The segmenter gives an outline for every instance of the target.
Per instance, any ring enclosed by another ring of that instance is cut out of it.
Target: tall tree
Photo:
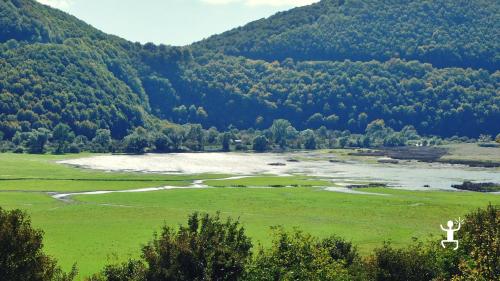
[[[257,152],[263,152],[267,150],[268,148],[269,143],[268,139],[264,136],[262,135],[258,135],[260,136],[256,136],[253,141],[253,150]]]
[[[46,129],[42,128],[39,128],[41,129],[31,131],[28,135],[26,143],[27,147],[29,153],[37,154],[41,154],[46,152],[46,145],[50,137],[50,131]]]
[[[125,137],[123,142],[124,142],[125,151],[129,153],[133,153],[138,154],[145,153],[147,148],[150,146],[150,138],[148,133],[144,128],[140,127],[139,127],[132,133]]]
[[[274,120],[272,126],[271,125],[270,130],[272,133],[274,142],[279,145],[282,149],[287,147],[287,130],[291,125],[291,124],[288,120],[282,119],[276,119],[278,120]]]
[[[73,132],[69,126],[65,124],[61,123],[54,128],[54,129],[52,133],[52,138],[56,145],[56,149],[55,152],[58,153],[64,153],[68,151],[69,144],[74,140],[75,136]]]

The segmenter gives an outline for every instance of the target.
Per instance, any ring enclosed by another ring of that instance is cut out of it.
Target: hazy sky
[[[132,41],[161,43],[171,45],[185,45],[247,23],[293,7],[310,4],[319,0],[37,0],[40,2],[63,10],[108,33],[114,34]]]

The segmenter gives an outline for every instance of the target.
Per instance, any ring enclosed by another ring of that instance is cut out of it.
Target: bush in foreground
[[[363,273],[359,271],[358,266],[361,262],[355,248],[348,243],[336,237],[332,237],[322,240],[300,231],[295,231],[291,233],[287,233],[281,228],[275,228],[274,239],[271,247],[268,249],[261,247],[257,255],[249,267],[245,280],[251,281],[306,280],[362,280]]]
[[[438,265],[435,253],[422,243],[419,242],[404,249],[397,249],[392,247],[390,243],[385,243],[381,248],[375,249],[374,254],[368,258],[367,262],[371,275],[372,280],[416,281],[435,280],[439,277],[442,277],[441,269]]]
[[[366,260],[372,280],[395,280],[408,281],[443,280],[464,281],[469,280],[482,281],[497,280],[500,275],[500,208],[490,205],[485,209],[480,209],[467,215],[462,228],[457,234],[461,245],[457,251],[441,248],[439,241],[445,238],[443,237],[437,240],[431,240],[426,243],[417,242],[405,248],[399,249],[393,248],[389,243],[385,243],[383,247],[375,250],[373,255]]]
[[[500,208],[490,205],[485,209],[480,209],[467,215],[464,223],[461,237],[462,245],[460,249],[461,255],[461,259],[459,263],[460,274],[455,276],[454,280],[498,280],[500,273]]]
[[[133,260],[129,260],[128,262],[118,265],[110,265],[106,266],[102,272],[91,277],[86,280],[88,281],[142,281],[146,280],[146,268],[145,264],[141,261]]]
[[[456,281],[475,280],[482,281],[497,280],[500,275],[500,208],[490,205],[467,215],[458,237],[461,245],[457,251],[440,248],[439,239],[432,239],[425,243],[417,241],[406,248],[394,248],[390,243],[386,243],[364,259],[360,257],[356,249],[352,244],[334,236],[321,239],[299,231],[288,232],[280,227],[275,228],[272,244],[270,248],[259,247],[256,254],[252,256],[252,244],[239,222],[228,219],[223,221],[218,214],[214,216],[195,213],[189,217],[187,226],[180,226],[177,230],[167,227],[142,249],[142,260],[131,260],[120,265],[109,265],[88,280],[95,281],[147,281],[222,280],[265,281],[292,280],[315,281],[320,280],[427,281]],[[30,221],[22,211],[8,212],[0,209],[0,281],[22,280],[61,281],[72,280],[76,273],[75,269],[69,274],[63,273],[54,260],[42,252],[42,233],[31,228]]]
[[[92,277],[89,281],[192,280],[243,280],[248,281],[289,280],[366,280],[367,275],[363,268],[363,263],[356,249],[352,244],[334,236],[322,240],[300,231],[288,232],[279,227],[274,229],[274,240],[271,248],[267,249],[260,247],[257,255],[252,258],[250,250],[252,245],[237,222],[232,222],[229,218],[225,223],[221,222],[219,216],[199,215],[195,213],[189,218],[188,227],[181,226],[177,232],[165,226],[161,235],[154,238],[148,245],[143,248],[143,261],[129,261],[120,265],[108,266],[99,274]]]
[[[141,261],[133,261],[117,266],[109,266],[99,275],[95,276],[89,280],[106,280],[110,281],[121,280],[133,281],[138,280],[150,280],[160,281],[164,280],[175,281],[208,280],[240,280],[251,254],[250,250],[252,246],[250,239],[246,236],[239,222],[228,219],[223,223],[218,214],[212,217],[207,214],[201,215],[195,213],[189,217],[188,226],[180,226],[178,231],[168,227],[164,227],[162,233],[147,244],[142,251],[142,256],[145,263]]]
[[[57,264],[56,260],[43,253],[43,232],[32,228],[30,218],[23,212],[18,210],[6,211],[0,208],[0,280],[5,281],[17,281],[21,280],[32,281],[66,281],[73,280],[76,275],[76,270],[75,266],[69,274],[64,273]]]

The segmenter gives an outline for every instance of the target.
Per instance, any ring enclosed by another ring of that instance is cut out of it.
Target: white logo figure
[[[441,224],[441,229],[447,233],[447,238],[446,240],[442,240],[441,243],[442,247],[445,248],[445,243],[455,243],[456,245],[454,249],[452,250],[457,250],[459,245],[459,244],[458,240],[455,240],[454,237],[454,232],[460,230],[462,221],[459,216],[458,220],[456,220],[456,222],[458,225],[459,226],[455,229],[453,229],[454,223],[452,220],[448,221],[447,224],[448,228],[444,228]]]

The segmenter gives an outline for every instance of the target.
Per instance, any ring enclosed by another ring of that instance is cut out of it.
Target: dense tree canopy
[[[60,43],[69,38],[75,38],[88,37],[94,39],[103,39],[107,36],[80,20],[72,16],[60,11],[52,9],[47,6],[41,5],[33,1],[21,0],[4,0],[0,2],[0,27],[0,42],[4,42],[13,39],[20,41],[51,43]]]
[[[409,62],[395,59],[382,63],[374,61],[368,62],[293,62],[292,60],[270,63],[226,56],[207,56],[196,59],[200,64],[191,64],[185,68],[183,79],[185,90],[179,101],[189,104],[202,105],[207,114],[204,123],[222,128],[232,125],[245,128],[252,127],[268,127],[274,119],[285,118],[298,128],[318,128],[323,125],[329,128],[348,129],[354,132],[362,132],[368,123],[377,119],[384,119],[391,128],[400,129],[406,125],[413,125],[421,133],[447,136],[456,135],[478,136],[482,131],[494,135],[499,131],[500,117],[500,98],[498,87],[500,77],[498,71],[492,74],[484,70],[453,68],[440,69],[414,61]],[[172,121],[180,122],[182,117],[174,112]]]
[[[154,130],[161,121],[183,124],[195,123],[225,131],[229,128],[262,129],[270,127],[274,120],[285,119],[298,130],[321,128],[362,133],[371,121],[383,119],[388,127],[399,130],[410,124],[420,133],[443,136],[462,135],[476,138],[481,134],[496,136],[500,130],[500,105],[498,61],[499,56],[498,35],[498,1],[486,0],[462,1],[389,1],[325,0],[313,5],[294,9],[212,38],[192,46],[182,47],[133,43],[104,33],[63,12],[42,5],[32,0],[5,0],[0,2],[0,132],[3,139],[12,140],[18,132],[26,135],[41,129],[53,130],[60,123],[66,124],[75,135],[93,140],[98,130],[108,130],[113,139],[122,139],[140,127]],[[160,140],[156,148],[165,152],[179,149],[179,135]],[[203,142],[190,137],[189,147],[199,149]],[[192,134],[199,134],[199,128],[193,128]],[[398,144],[395,138],[389,144]],[[314,139],[308,138],[312,147]]]
[[[110,70],[112,57],[98,52],[106,49],[110,50],[114,45],[102,42],[102,50],[89,45],[96,43],[81,39],[71,39],[65,44],[27,44],[10,41],[0,46],[0,128],[7,137],[12,137],[15,131],[26,131],[31,129],[44,128],[52,129],[57,123],[63,122],[71,126],[76,133],[92,138],[98,128],[107,128],[111,129],[115,137],[123,137],[129,128],[142,125],[146,122],[147,98],[142,89],[134,91],[132,87]]]
[[[269,61],[282,60],[289,57],[298,60],[338,60],[349,59],[355,61],[368,61],[373,59],[383,61],[396,57],[430,63],[438,67],[448,67],[452,66],[482,68],[496,71],[500,65],[499,49],[500,9],[499,2],[494,0],[452,0],[430,1],[395,0],[323,0],[316,4],[291,10],[212,37],[197,44],[202,47],[221,50],[230,55],[240,55],[255,59],[264,59]]]

